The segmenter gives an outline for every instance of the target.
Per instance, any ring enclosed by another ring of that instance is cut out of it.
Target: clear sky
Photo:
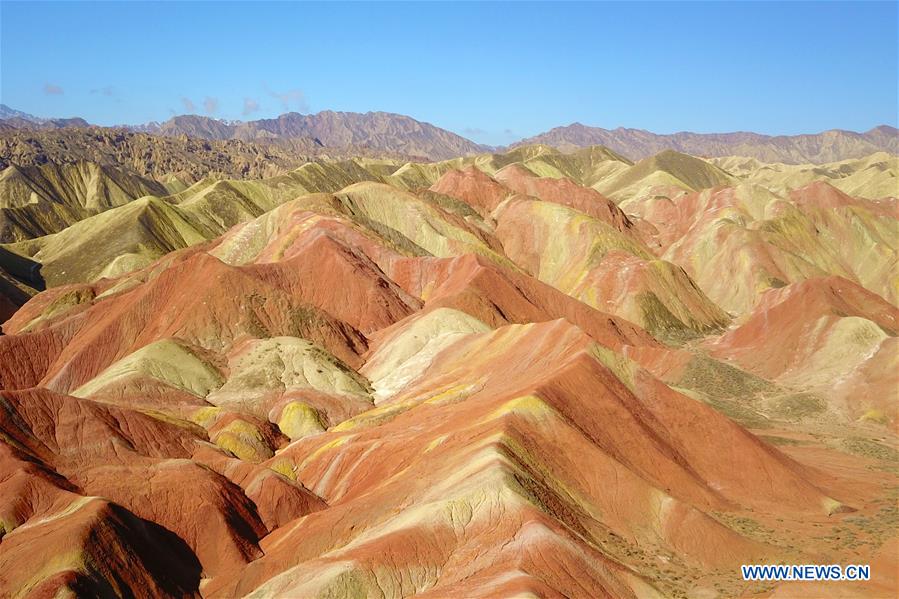
[[[165,120],[174,114],[193,113],[242,120],[275,116],[286,111],[313,112],[323,110],[399,112],[444,127],[483,143],[502,144],[574,121],[601,127],[636,127],[663,133],[679,131],[716,132],[743,130],[784,135],[840,128],[862,131],[879,124],[897,125],[897,2],[559,3],[174,3],[4,2],[0,3],[0,103],[40,116],[80,116],[102,125]]]

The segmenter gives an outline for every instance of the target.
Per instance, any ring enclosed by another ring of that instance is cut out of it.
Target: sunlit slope
[[[179,193],[165,198],[146,197],[84,220],[60,233],[9,245],[10,250],[44,264],[43,273],[49,285],[91,281],[103,276],[113,276],[142,267],[166,253],[216,237],[235,224],[251,220],[294,198],[303,197],[315,209],[323,209],[347,215],[390,236],[390,231],[396,231],[405,243],[416,246],[416,251],[442,256],[471,252],[481,253],[501,262],[505,261],[485,225],[467,205],[432,195],[419,196],[373,180],[373,176],[353,162],[338,166],[309,164],[288,175],[260,181],[202,181]],[[339,195],[327,200],[316,199],[310,192],[339,190]]]
[[[495,173],[494,178],[505,187],[518,193],[569,207],[609,224],[626,235],[637,236],[629,219],[612,201],[591,188],[579,185],[567,177],[542,177],[522,165],[512,164]]]
[[[895,304],[899,290],[899,272],[896,265],[897,241],[896,200],[875,201],[847,196],[824,182],[816,182],[785,197],[756,185],[744,183],[732,188],[690,194],[682,193],[669,198],[644,198],[631,200],[623,205],[625,211],[653,224],[657,232],[654,238],[662,257],[682,266],[710,298],[731,313],[742,314],[750,310],[764,291],[809,278],[833,274],[853,280]]]
[[[11,250],[44,264],[41,273],[50,287],[67,283],[91,281],[103,276],[112,276],[145,266],[166,253],[201,242],[222,231],[213,228],[205,229],[196,226],[177,208],[158,198],[148,196],[81,221],[59,233],[6,246]]]
[[[169,190],[161,183],[132,174],[126,170],[84,162],[62,165],[52,164],[30,167],[9,166],[0,173],[0,243],[13,242],[57,232],[87,217],[115,207],[121,206],[139,197],[150,195],[166,195]]]
[[[405,163],[364,158],[332,162],[309,162],[291,172],[270,179],[250,180],[204,179],[185,189],[144,179],[121,170],[84,163],[5,169],[0,193],[7,216],[8,240],[20,242],[10,249],[45,263],[49,284],[89,280],[116,261],[109,275],[138,267],[176,247],[154,239],[164,235],[153,231],[152,218],[137,221],[126,237],[137,241],[136,245],[116,243],[102,256],[89,260],[103,266],[98,270],[92,266],[82,274],[76,260],[64,257],[87,236],[97,235],[110,222],[116,223],[134,216],[136,208],[125,209],[121,215],[96,220],[61,237],[43,237],[105,211],[121,209],[138,197],[148,195],[177,209],[175,213],[161,207],[167,221],[183,220],[203,238],[212,238],[239,222],[247,221],[305,193],[336,191],[362,181],[382,182],[399,190],[417,193],[426,188],[448,195],[440,187],[443,177],[472,169],[496,177],[502,188],[569,206],[596,217],[590,186],[629,206],[625,212],[640,215],[646,210],[629,203],[676,198],[681,192],[734,184],[739,181],[781,196],[797,182],[825,180],[866,197],[886,196],[895,183],[895,158],[881,153],[866,159],[811,168],[798,166],[766,165],[743,159],[715,159],[718,164],[734,169],[736,176],[700,159],[668,151],[634,164],[599,145],[567,154],[545,146],[524,146],[504,154],[484,154],[434,163]],[[634,225],[654,251],[656,239],[647,239],[654,226],[661,236],[670,235],[670,222],[660,229],[657,221],[634,221]],[[483,217],[496,206],[500,192],[487,204],[465,201]],[[868,279],[882,276],[880,265]],[[66,268],[56,268],[56,262],[67,262]],[[825,268],[825,272],[848,273]],[[870,287],[883,293],[883,287]]]
[[[709,161],[740,178],[779,193],[805,186],[814,181],[825,181],[848,195],[869,199],[876,199],[899,196],[899,157],[883,152],[879,152],[863,158],[823,164],[806,164],[798,165],[775,163],[764,163],[751,158],[736,157],[714,158]]]
[[[429,187],[449,171],[471,165],[492,176],[509,165],[517,165],[540,177],[567,178],[580,185],[595,188],[619,202],[658,190],[668,194],[677,189],[696,190],[747,180],[781,194],[815,180],[826,180],[845,192],[858,197],[877,198],[897,195],[896,157],[881,152],[865,158],[821,165],[797,165],[767,164],[744,158],[718,158],[705,161],[672,151],[666,151],[635,164],[603,146],[586,147],[566,154],[549,146],[521,146],[507,153],[475,155],[432,163],[408,163],[370,158],[335,161],[320,160],[307,163],[281,177],[248,181],[249,185],[241,190],[239,180],[200,179],[191,190],[175,195],[172,201],[179,202],[189,198],[218,181],[238,189],[237,202],[246,202],[241,193],[254,199],[264,211],[272,208],[271,199],[260,201],[253,189],[261,183],[269,188],[266,192],[271,198],[287,193],[334,191],[355,182],[370,180],[382,181],[401,189],[412,191]],[[0,176],[0,207],[4,212],[2,242],[17,241],[56,232],[80,220],[145,195],[163,196],[184,189],[183,184],[168,177],[157,181],[137,175],[126,167],[103,166],[82,160],[74,163],[52,163],[22,168],[12,165]]]
[[[519,147],[504,153],[482,154],[432,163],[406,163],[385,177],[385,181],[400,187],[411,188],[430,186],[448,172],[472,167],[492,176],[509,165],[519,165],[539,177],[569,178],[581,185],[590,186],[603,179],[630,167],[632,162],[610,150],[601,146],[585,148],[572,153],[564,153],[548,146],[536,145]]]
[[[687,275],[675,265],[655,259],[645,246],[603,222],[571,209],[546,202],[527,200],[515,200],[505,203],[498,215],[497,235],[507,254],[528,272],[559,289],[595,307],[624,317],[645,327],[655,334],[675,337],[713,331],[727,323],[727,316],[695,286]]]
[[[681,269],[656,258],[645,244],[635,224],[612,202],[594,190],[579,186],[567,178],[539,177],[518,163],[504,167],[492,178],[476,169],[468,168],[447,173],[431,188],[466,202],[495,224],[495,233],[507,257],[530,274],[566,293],[602,310],[624,317],[659,334],[679,338],[720,329],[729,318],[704,295]]]
[[[766,289],[830,274],[847,277],[894,303],[899,293],[895,241],[895,199],[871,201],[846,195],[820,182],[783,195],[753,181],[752,166],[736,161],[726,164],[750,180],[744,181],[702,160],[668,151],[634,165],[600,146],[566,154],[544,146],[526,146],[505,154],[487,154],[431,164],[404,164],[372,159],[310,163],[282,176],[255,181],[206,179],[170,196],[146,196],[89,217],[56,234],[12,244],[8,249],[39,262],[48,285],[93,281],[137,270],[170,252],[212,240],[234,226],[269,214],[273,223],[277,207],[296,198],[311,211],[351,219],[359,230],[370,230],[407,255],[456,256],[475,252],[501,265],[523,269],[573,297],[637,323],[671,340],[708,334],[725,326],[730,317],[746,314]],[[240,264],[242,253],[252,257],[255,237],[247,229],[216,254]],[[599,175],[595,188],[611,188],[621,208],[587,185]],[[882,173],[883,155],[869,158],[870,168]]]
[[[91,281],[102,276],[113,276],[145,266],[166,253],[216,237],[235,224],[252,219],[297,196],[320,191],[334,191],[359,180],[375,179],[373,175],[352,161],[331,164],[309,163],[286,175],[255,181],[205,179],[174,195],[163,197],[147,196],[82,219],[59,233],[8,245],[11,251],[31,258],[44,265],[42,273],[49,285]]]
[[[715,165],[695,157],[668,150],[643,160],[611,176],[602,179],[593,185],[597,190],[619,202],[649,193],[655,187],[680,189],[693,191],[720,186],[732,185],[736,180],[733,176]]]
[[[840,277],[810,279],[766,292],[745,322],[729,331],[711,345],[713,355],[731,361],[760,376],[796,388],[811,390],[832,398],[833,404],[829,408],[852,419],[866,418],[895,424],[895,393],[886,391],[896,380],[896,338],[899,333],[899,309],[858,285]],[[857,376],[863,370],[868,376]]]
[[[63,568],[69,578],[35,565],[28,580],[18,574],[0,580],[2,594],[26,586],[53,596],[73,578],[106,589],[138,584],[154,593],[217,597],[361,595],[455,597],[520,594],[612,597],[733,596],[766,590],[733,579],[740,563],[835,563],[867,557],[883,544],[888,517],[880,517],[889,472],[872,479],[867,468],[884,466],[826,447],[775,446],[747,430],[728,409],[758,388],[816,384],[837,371],[877,392],[888,384],[892,305],[848,280],[784,287],[765,312],[727,316],[666,252],[693,233],[693,214],[727,206],[732,220],[767,219],[769,210],[823,211],[840,220],[878,208],[819,193],[786,197],[762,192],[736,202],[720,192],[685,193],[657,206],[637,198],[620,206],[582,183],[559,155],[537,147],[488,172],[474,164],[406,169],[402,184],[391,184],[392,165],[375,161],[314,165],[264,182],[204,181],[173,196],[144,198],[89,218],[57,235],[16,245],[45,252],[48,277],[83,268],[84,276],[36,295],[5,324],[0,341],[0,448],[4,453],[1,562],[17,573],[7,547],[24,548]],[[832,404],[847,435],[881,438],[890,433],[875,404],[846,395],[862,414]],[[777,354],[751,331],[782,311],[771,344],[783,334],[803,377],[768,370],[762,356]],[[854,354],[844,349],[867,322],[882,331]],[[857,521],[866,526],[852,548],[834,540]],[[156,555],[177,555],[184,568],[162,574]],[[87,530],[122,530],[99,550]],[[725,386],[737,398],[726,404],[699,392]],[[113,501],[117,511],[83,512],[98,496]],[[144,251],[141,259],[116,271],[115,259]],[[738,263],[718,276],[734,280],[748,272]],[[598,151],[595,164],[625,164]],[[790,425],[771,410],[763,424]],[[121,246],[97,233],[108,230],[124,238]],[[816,338],[814,314],[829,323]],[[818,339],[829,348],[817,359]]]
[[[794,505],[799,510],[823,510],[830,502],[784,457],[747,436],[710,409],[663,389],[625,361],[595,346],[574,327],[562,321],[506,327],[488,333],[439,317],[458,340],[434,354],[426,344],[419,352],[429,356],[432,365],[402,391],[329,432],[286,448],[271,463],[290,464],[298,480],[328,501],[329,509],[280,530],[263,544],[267,554],[242,573],[214,581],[212,594],[300,595],[381,589],[391,596],[422,592],[445,597],[480,595],[489,589],[623,596],[664,596],[695,583],[694,573],[679,581],[664,576],[655,555],[666,555],[675,569],[685,572],[727,570],[736,561],[778,550],[748,539],[707,514],[739,503],[763,511],[769,509],[750,488],[780,480],[780,506]],[[703,439],[683,435],[685,423],[699,417],[707,426]],[[296,538],[319,538],[323,530],[332,531],[321,544],[297,550]],[[400,335],[374,353],[373,361],[405,341]],[[666,422],[665,434],[653,438],[653,422]],[[727,447],[709,446],[708,439],[728,438]],[[657,403],[642,404],[643,394],[657,394]],[[502,575],[515,567],[516,577]],[[665,491],[655,485],[665,479]],[[590,463],[589,473],[578,465]]]
[[[603,179],[610,177],[634,164],[626,158],[603,146],[593,146],[578,150],[570,154],[553,153],[547,152],[523,163],[527,167],[540,176],[565,176],[586,187],[592,186]]]

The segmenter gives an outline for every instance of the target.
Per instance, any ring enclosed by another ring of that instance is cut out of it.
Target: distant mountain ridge
[[[383,112],[362,113],[323,111],[315,114],[285,113],[275,118],[250,121],[223,120],[201,115],[179,115],[161,123],[155,122],[117,127],[133,132],[170,137],[185,137],[218,141],[235,140],[258,143],[299,140],[346,153],[356,151],[370,155],[379,153],[405,156],[434,161],[483,153],[500,149],[476,143],[460,135],[405,115]],[[749,132],[658,134],[643,130],[628,128],[606,129],[573,123],[512,143],[508,149],[529,145],[543,144],[568,152],[582,148],[601,145],[636,161],[670,150],[703,157],[745,156],[769,163],[799,164],[806,163],[817,164],[864,157],[880,151],[899,155],[899,129],[884,124],[862,133],[836,129],[814,134],[773,136]],[[0,104],[0,131],[15,129],[52,129],[93,127],[82,118],[44,119]]]
[[[11,129],[29,128],[48,129],[56,129],[70,127],[87,127],[91,125],[85,120],[79,117],[67,118],[42,118],[17,110],[11,108],[4,104],[0,104],[0,131]]]
[[[42,122],[46,120],[24,112],[22,111],[16,110],[4,104],[0,104],[0,119],[4,120],[9,119],[20,119],[31,122]]]
[[[25,167],[50,163],[63,164],[85,161],[107,166],[117,166],[131,169],[136,175],[162,180],[174,177],[188,184],[207,176],[223,176],[240,179],[269,177],[284,173],[312,159],[370,157],[408,160],[408,156],[356,147],[344,148],[326,148],[314,140],[306,137],[273,139],[265,143],[244,141],[239,139],[206,139],[185,135],[169,136],[116,128],[86,127],[0,129],[0,173],[10,165]]]
[[[227,121],[199,115],[179,115],[161,123],[154,122],[137,125],[125,125],[121,127],[135,132],[174,137],[184,135],[193,138],[224,141],[233,139],[254,142],[278,140],[309,139],[322,146],[333,148],[352,148],[438,160],[480,153],[492,149],[429,123],[419,121],[408,116],[383,112],[360,113],[324,111],[315,114],[285,113],[276,118],[251,121]],[[27,129],[31,128],[48,129],[67,127],[87,127],[92,125],[82,119],[43,119],[0,105],[0,128]]]
[[[193,115],[174,117],[159,126],[157,133],[164,135],[185,135],[210,139],[240,139],[245,141],[305,137],[317,140],[326,147],[362,147],[436,159],[443,159],[483,152],[489,148],[448,131],[403,115],[381,112],[358,113],[323,111],[316,114],[285,113],[276,118],[244,122],[229,122]]]
[[[603,145],[634,160],[638,160],[669,150],[705,157],[744,156],[767,162],[780,162],[789,164],[833,162],[853,158],[860,158],[879,151],[899,154],[899,130],[885,124],[863,133],[840,130],[831,130],[820,133],[789,136],[771,136],[749,132],[710,134],[683,132],[671,134],[657,134],[639,129],[619,128],[612,130],[572,123],[514,143],[510,147],[538,144],[543,144],[565,151],[597,145]]]

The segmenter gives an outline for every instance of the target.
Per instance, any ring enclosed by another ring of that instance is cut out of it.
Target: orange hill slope
[[[257,185],[207,181],[173,196],[127,202],[45,238],[12,245],[59,259],[41,269],[59,278],[4,321],[0,353],[0,596],[110,595],[163,596],[413,596],[728,597],[790,590],[745,582],[737,574],[741,563],[881,563],[888,560],[895,531],[895,421],[890,418],[899,314],[885,290],[891,283],[889,232],[896,219],[892,201],[859,200],[817,184],[785,195],[747,184],[664,195],[641,195],[641,181],[620,175],[633,166],[611,155],[587,152],[572,157],[538,147],[399,170],[362,162],[313,166]],[[634,194],[618,206],[591,186],[616,172]],[[184,222],[149,246],[140,241],[160,232],[146,205]],[[124,245],[104,244],[92,225],[102,221],[135,235]],[[798,406],[808,396],[822,407],[798,419],[769,408],[777,402]],[[888,573],[875,572],[874,590],[896,591]],[[98,250],[85,263],[67,239]],[[668,156],[677,167],[697,161]]]
[[[829,277],[808,280],[765,293],[746,322],[714,341],[712,352],[716,357],[734,361],[742,367],[765,378],[808,389],[837,391],[834,395],[845,403],[839,410],[854,419],[864,416],[885,419],[895,424],[895,397],[890,391],[896,390],[896,340],[899,333],[899,310],[878,296],[843,278]],[[859,370],[868,373],[859,379]]]

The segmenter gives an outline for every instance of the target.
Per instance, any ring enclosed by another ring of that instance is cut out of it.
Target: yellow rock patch
[[[321,421],[319,414],[315,409],[302,402],[294,401],[284,406],[277,423],[279,429],[293,441],[300,439],[304,437],[323,432],[325,428]]]

